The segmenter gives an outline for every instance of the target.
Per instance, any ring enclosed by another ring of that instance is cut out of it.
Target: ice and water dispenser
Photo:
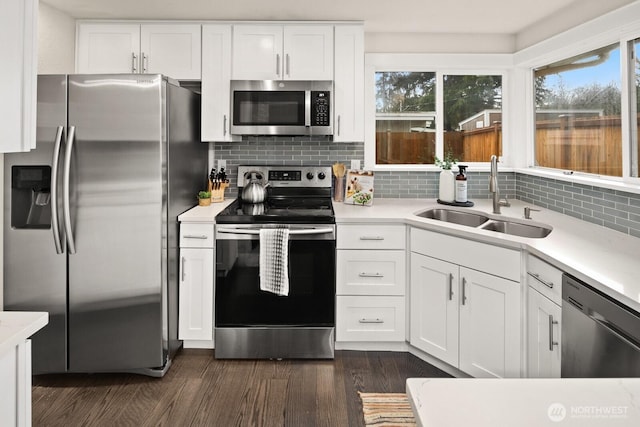
[[[50,206],[51,200],[51,166],[12,166],[11,189],[11,227],[18,229],[45,229],[51,227],[51,210]]]

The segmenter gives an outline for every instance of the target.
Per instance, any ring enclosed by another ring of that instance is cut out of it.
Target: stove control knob
[[[311,180],[315,177],[314,176],[312,172],[308,172],[306,175],[307,179]]]
[[[319,172],[318,175],[318,179],[323,180],[324,180],[326,176],[324,172]]]

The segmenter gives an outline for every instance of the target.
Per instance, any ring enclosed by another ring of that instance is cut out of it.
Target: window
[[[535,163],[539,166],[603,175],[621,177],[623,172],[622,151],[620,52],[619,45],[615,44],[542,67],[534,69],[535,107]]]
[[[455,159],[466,162],[489,162],[493,154],[500,156],[502,149],[502,113],[501,109],[502,91],[502,76],[480,75],[444,75],[444,152],[452,152]]]
[[[376,100],[376,164],[433,164],[436,146],[436,76],[434,72],[375,72]]]
[[[436,156],[442,158],[449,154],[460,162],[489,162],[492,154],[502,155],[502,75],[458,74],[427,71],[377,71],[374,78],[375,86],[375,165],[433,165]],[[442,100],[437,96],[442,92]]]

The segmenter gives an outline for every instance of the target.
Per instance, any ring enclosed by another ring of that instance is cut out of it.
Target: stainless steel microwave
[[[332,95],[333,81],[246,81],[231,81],[231,134],[240,135],[333,135],[333,99]]]

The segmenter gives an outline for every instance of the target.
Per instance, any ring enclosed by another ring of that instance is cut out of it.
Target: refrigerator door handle
[[[53,152],[51,176],[51,188],[50,192],[51,196],[51,222],[55,247],[57,254],[63,254],[63,249],[59,226],[58,199],[58,168],[64,130],[64,126],[58,126],[57,128]]]
[[[70,210],[70,173],[72,152],[75,134],[75,127],[70,125],[66,144],[63,175],[63,203],[64,225],[68,248],[68,254],[76,254],[74,236],[73,238]]]

